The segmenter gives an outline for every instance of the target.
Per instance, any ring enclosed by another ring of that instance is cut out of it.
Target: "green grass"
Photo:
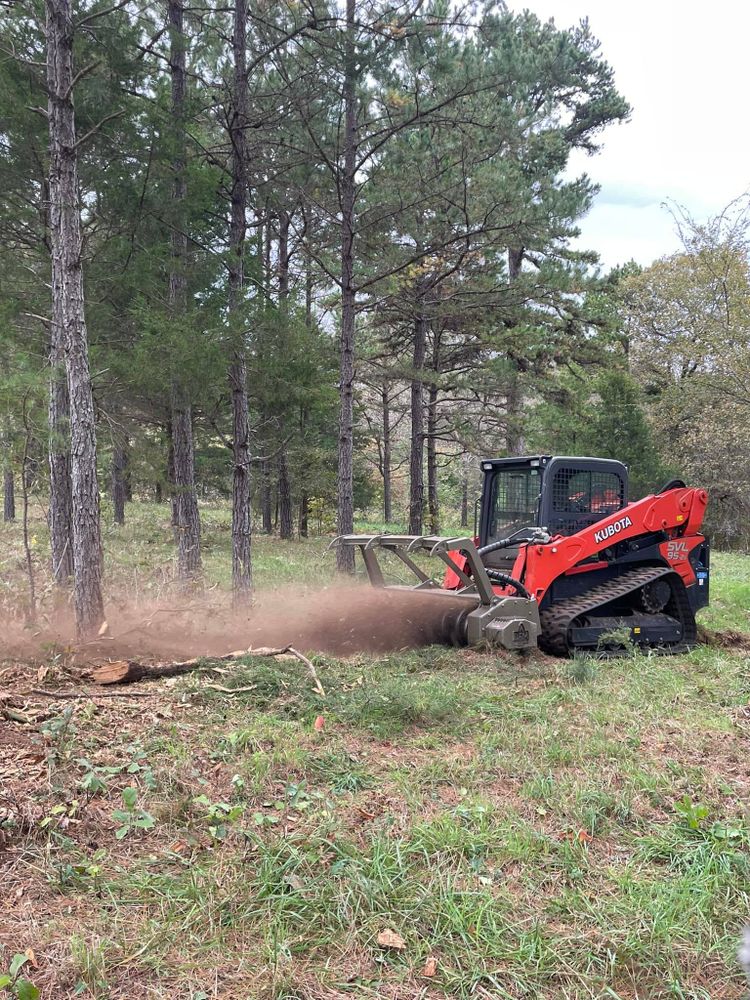
[[[750,575],[748,571],[749,561],[747,556],[735,553],[712,553],[711,606],[701,613],[701,621],[710,628],[734,628],[746,632],[750,632]]]
[[[750,657],[705,647],[682,657],[570,662],[538,656],[519,658],[434,647],[373,657],[314,657],[327,697],[318,697],[301,663],[250,657],[218,682],[236,693],[213,690],[204,674],[152,687],[150,698],[80,702],[26,699],[20,706],[52,717],[9,727],[19,744],[1,791],[3,886],[11,902],[0,916],[0,966],[31,946],[38,966],[26,971],[48,997],[160,997],[312,1000],[349,997],[568,998],[740,998],[746,991],[734,955],[750,901],[750,834],[747,815]],[[139,509],[124,530],[108,529],[109,572],[124,585],[136,570],[141,588],[167,586],[159,574],[171,558],[166,513]],[[743,629],[747,614],[748,557],[715,555],[712,609],[702,616],[711,627]],[[319,581],[322,540],[286,545],[258,538],[255,565],[259,582]],[[220,584],[228,548],[226,513],[206,512],[207,571]],[[128,787],[133,819],[152,817],[153,827],[122,822],[123,790]],[[404,949],[382,948],[377,938],[387,928],[402,937]],[[34,673],[18,676],[18,691],[34,686]],[[422,975],[429,956],[437,960],[435,976]],[[45,686],[72,683],[54,671]]]

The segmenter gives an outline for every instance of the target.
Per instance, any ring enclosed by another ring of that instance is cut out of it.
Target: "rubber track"
[[[652,581],[674,572],[670,567],[642,567],[627,572],[578,596],[555,603],[552,607],[541,612],[540,616],[542,629],[539,644],[544,651],[557,656],[567,656],[571,652],[567,638],[568,630],[572,622],[581,615],[638,589]]]

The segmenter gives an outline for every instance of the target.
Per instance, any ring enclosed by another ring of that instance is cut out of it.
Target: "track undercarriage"
[[[542,628],[539,644],[548,653],[561,656],[572,655],[576,650],[601,652],[613,648],[621,648],[626,643],[662,652],[676,653],[688,649],[696,640],[696,625],[683,582],[675,572],[663,567],[647,567],[630,570],[607,582],[593,587],[579,596],[556,602],[540,614]],[[659,582],[666,586],[656,599],[652,596],[653,584]]]

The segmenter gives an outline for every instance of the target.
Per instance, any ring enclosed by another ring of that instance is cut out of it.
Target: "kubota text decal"
[[[594,541],[598,544],[619,533],[625,529],[631,526],[633,522],[629,516],[624,516],[615,522],[601,529],[594,534]]]

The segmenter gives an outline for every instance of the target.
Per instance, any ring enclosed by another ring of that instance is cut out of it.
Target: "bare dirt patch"
[[[714,630],[702,625],[698,625],[698,641],[705,645],[740,654],[750,652],[750,634],[738,631],[734,629]]]

